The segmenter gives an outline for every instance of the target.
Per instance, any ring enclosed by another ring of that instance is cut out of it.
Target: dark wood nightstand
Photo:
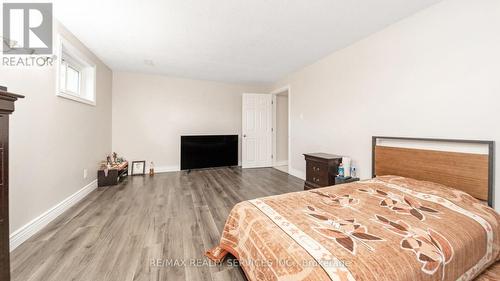
[[[352,177],[347,178],[343,177],[336,177],[335,180],[335,185],[348,183],[355,182],[360,180],[360,178]]]
[[[335,185],[335,179],[338,173],[338,167],[342,160],[342,156],[334,155],[323,153],[309,153],[304,155],[306,162],[306,180],[304,184],[304,188],[305,190],[329,186]]]

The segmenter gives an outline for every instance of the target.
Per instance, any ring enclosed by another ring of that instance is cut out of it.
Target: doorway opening
[[[288,174],[289,173],[290,145],[289,147],[290,139],[290,123],[289,118],[290,94],[289,86],[272,92],[273,127],[273,167]]]

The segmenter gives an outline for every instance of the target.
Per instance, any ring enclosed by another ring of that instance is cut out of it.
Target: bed
[[[496,262],[500,257],[500,217],[492,208],[493,168],[494,142],[374,137],[372,164],[374,178],[365,181],[245,201],[238,204],[231,211],[225,225],[219,245],[207,252],[207,256],[218,263],[229,253],[236,257],[248,280],[393,280],[498,280],[500,267]],[[486,151],[472,152],[457,151],[456,146],[486,146]],[[432,148],[403,147],[400,143],[421,142]],[[393,141],[390,146],[382,142]],[[436,150],[444,147],[447,151]]]

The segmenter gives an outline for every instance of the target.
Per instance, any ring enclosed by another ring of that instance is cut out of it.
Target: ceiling
[[[152,73],[198,79],[244,83],[271,83],[286,75],[316,61],[334,51],[342,48],[439,1],[433,0],[244,0],[56,0],[54,7],[56,17],[113,70]]]

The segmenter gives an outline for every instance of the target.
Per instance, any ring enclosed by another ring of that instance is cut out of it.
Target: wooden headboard
[[[391,137],[373,136],[372,141],[372,176],[395,175],[438,183],[464,191],[478,199],[487,201],[489,206],[493,206],[494,154],[494,141],[489,141],[442,139],[392,137]],[[446,145],[455,147],[462,146],[473,146],[481,149],[481,151],[465,152],[454,149],[445,149]],[[433,148],[420,148],[417,144],[432,144]],[[405,148],[404,143],[416,144]],[[390,142],[401,142],[400,144],[394,145]]]

